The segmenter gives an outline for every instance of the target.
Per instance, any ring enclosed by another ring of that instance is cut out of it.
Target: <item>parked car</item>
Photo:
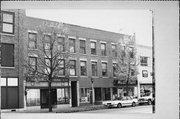
[[[139,98],[138,100],[139,104],[146,104],[151,105],[154,101],[152,94],[153,93],[150,93],[146,95]]]
[[[133,106],[133,107],[137,105],[138,104],[138,100],[137,99],[130,96],[125,96],[121,98],[116,98],[115,100],[107,101],[103,101],[103,105],[104,105],[109,108],[112,107],[116,107],[120,108],[124,106]]]

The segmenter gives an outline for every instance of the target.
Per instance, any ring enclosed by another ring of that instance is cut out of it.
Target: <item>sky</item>
[[[127,34],[131,34],[135,33],[136,37],[136,42],[141,45],[152,46],[152,15],[150,11],[148,10],[134,10],[126,9],[128,10],[118,9],[27,9],[26,11],[26,15],[28,16],[45,19],[50,20],[57,21],[65,23],[77,25],[87,27],[113,32]]]

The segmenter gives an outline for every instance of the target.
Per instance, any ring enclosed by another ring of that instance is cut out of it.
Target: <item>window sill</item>
[[[4,33],[0,33],[1,35],[12,36],[14,37],[16,35],[12,34]]]
[[[7,67],[1,66],[2,69],[15,69],[15,67]]]

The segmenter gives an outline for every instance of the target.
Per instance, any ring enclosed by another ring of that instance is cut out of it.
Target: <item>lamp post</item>
[[[94,106],[94,100],[95,102],[94,95],[94,86],[93,82],[94,84],[94,79],[91,77],[90,76],[91,82],[92,94],[92,103]]]

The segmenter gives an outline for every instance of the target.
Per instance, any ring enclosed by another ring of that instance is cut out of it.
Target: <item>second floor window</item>
[[[145,57],[141,56],[140,58],[140,62],[141,66],[148,66],[148,57]]]
[[[96,42],[91,42],[90,47],[91,45],[91,53],[92,55],[96,55]]]
[[[65,75],[65,60],[60,59],[62,60],[60,60],[59,71],[59,75]]]
[[[86,41],[84,40],[80,40],[80,53],[82,54],[86,54]]]
[[[113,44],[112,45],[112,55],[113,57],[117,57],[117,46]]]
[[[2,43],[1,46],[1,65],[4,67],[14,67],[14,44],[10,44]]]
[[[76,76],[76,61],[74,60],[70,60],[70,75],[72,76]]]
[[[75,39],[71,38],[69,38],[69,49],[71,53],[75,53],[76,52],[75,47]]]
[[[97,76],[97,62],[91,62],[92,70],[92,76]]]
[[[32,66],[30,67],[34,70],[37,70],[37,57],[29,57],[29,64]]]
[[[113,76],[116,76],[117,68],[117,63],[113,63]]]
[[[102,62],[102,76],[106,77],[107,75],[107,63],[106,62]]]
[[[29,48],[32,49],[36,49],[37,47],[37,34],[35,33],[28,33],[28,34]]]
[[[101,54],[102,56],[106,56],[106,44],[105,43],[101,43]]]
[[[80,61],[80,66],[81,74],[82,76],[86,76],[87,74],[87,70],[86,61]]]
[[[58,50],[64,52],[65,50],[65,37],[58,37]]]
[[[2,24],[0,26],[1,26],[1,30],[0,28],[1,32],[5,33],[14,34],[14,16],[15,16],[13,12],[2,11],[1,14],[2,18],[1,16],[1,20],[0,18]]]

